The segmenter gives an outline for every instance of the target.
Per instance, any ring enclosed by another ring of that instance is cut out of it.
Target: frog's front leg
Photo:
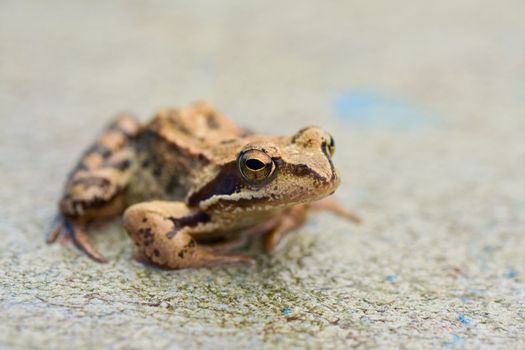
[[[319,201],[307,204],[296,205],[285,210],[270,222],[271,227],[267,230],[265,238],[265,249],[269,252],[273,251],[282,239],[284,235],[300,226],[305,222],[307,215],[310,210],[319,211],[327,211],[352,222],[358,224],[362,221],[358,216],[347,210],[338,203],[332,199],[326,198]]]
[[[215,226],[209,215],[204,212],[188,208],[183,202],[151,201],[137,204],[132,206],[125,211],[123,219],[124,227],[136,245],[140,256],[161,267],[172,269],[177,269],[207,266],[230,263],[251,263],[252,259],[245,256],[237,256],[219,255],[216,249],[198,243],[192,236],[201,233],[214,232]]]
[[[308,204],[311,209],[315,211],[327,211],[332,213],[335,215],[348,220],[360,225],[361,221],[360,217],[344,208],[340,203],[331,198],[324,198],[324,199]]]
[[[264,247],[267,252],[272,252],[285,235],[289,232],[300,226],[305,222],[309,209],[307,205],[302,204],[300,205],[296,205],[285,210],[278,216],[272,220],[273,225],[271,227],[266,233],[264,243]]]
[[[59,205],[60,212],[59,219],[47,239],[47,243],[53,243],[61,234],[65,237],[71,237],[75,244],[93,259],[99,262],[106,262],[105,258],[89,243],[86,229],[88,224],[93,221],[102,221],[120,214],[124,208],[123,192],[127,186],[131,173],[132,153],[129,143],[130,139],[138,133],[139,125],[135,119],[127,115],[122,115],[115,120],[102,134],[95,143],[81,158],[78,164],[68,177],[64,193]]]

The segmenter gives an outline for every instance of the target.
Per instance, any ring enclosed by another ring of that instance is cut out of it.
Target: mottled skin
[[[148,124],[141,126],[130,116],[120,116],[85,154],[69,177],[60,206],[61,218],[47,240],[52,243],[61,234],[71,236],[76,244],[94,259],[101,262],[106,260],[87,242],[86,227],[90,222],[107,220],[124,212],[123,219],[124,227],[137,246],[137,258],[170,269],[206,266],[223,263],[251,262],[250,257],[225,254],[230,250],[243,244],[249,236],[265,234],[265,247],[269,252],[276,246],[284,234],[302,224],[309,209],[324,209],[354,221],[358,219],[332,201],[317,201],[333,193],[341,182],[331,160],[334,149],[333,138],[319,127],[306,127],[290,137],[257,135],[239,128],[207,104],[199,103],[186,108],[162,111]]]

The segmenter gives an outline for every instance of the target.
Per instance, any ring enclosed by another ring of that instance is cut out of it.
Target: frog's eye
[[[325,151],[330,158],[333,157],[333,156],[335,152],[335,143],[334,139],[331,135],[327,134],[323,141],[323,147]]]
[[[248,181],[254,183],[259,183],[269,178],[273,173],[275,169],[275,164],[273,160],[265,152],[258,150],[248,150],[240,153],[238,160],[239,169],[243,177]]]

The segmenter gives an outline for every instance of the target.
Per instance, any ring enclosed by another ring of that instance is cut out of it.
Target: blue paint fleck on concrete
[[[469,294],[473,296],[481,296],[483,292],[481,290],[473,288],[469,288],[468,291]]]
[[[460,313],[458,313],[457,316],[457,320],[463,324],[466,325],[470,324],[471,321],[462,314]]]
[[[370,90],[362,90],[359,89],[346,92],[336,97],[333,104],[334,111],[336,116],[343,121],[351,123],[355,126],[366,128],[393,128],[405,130],[411,130],[418,129],[422,127],[431,127],[438,124],[439,118],[431,113],[411,104],[411,103]]]
[[[450,336],[454,344],[460,346],[464,345],[465,341],[458,336],[459,335],[453,334],[451,332]]]
[[[451,339],[451,341],[446,341],[441,344],[445,347],[450,348],[461,346],[462,346],[465,344],[464,340],[459,337],[458,335],[451,333],[449,335]]]
[[[286,315],[290,314],[291,311],[289,310],[291,309],[285,308],[281,310],[282,314]]]
[[[512,279],[517,276],[518,272],[512,269],[509,270],[504,273],[504,277],[508,279]]]
[[[392,282],[396,282],[398,278],[396,275],[386,275],[385,278],[387,281]]]

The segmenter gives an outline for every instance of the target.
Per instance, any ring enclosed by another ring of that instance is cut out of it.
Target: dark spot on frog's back
[[[95,176],[92,176],[88,177],[83,177],[75,179],[73,179],[72,184],[73,185],[83,185],[87,187],[95,186],[100,187],[107,187],[110,185],[110,181],[108,179],[100,177]]]
[[[217,120],[215,115],[212,113],[208,114],[207,113],[206,118],[207,124],[210,129],[218,129],[220,125],[219,124]]]
[[[113,123],[109,128],[109,130],[112,130],[120,133],[129,138],[135,136],[136,133],[135,132],[131,132],[124,127],[121,123]]]
[[[164,167],[164,166],[161,162],[157,162],[159,163],[156,163],[153,169],[153,175],[156,177],[160,177],[162,174]]]
[[[167,193],[171,195],[180,187],[180,182],[177,176],[172,176],[169,180],[165,187],[166,194]]]
[[[131,163],[132,162],[128,159],[127,159],[116,162],[112,162],[108,163],[103,167],[110,168],[114,168],[122,171],[127,169],[130,167]]]
[[[95,153],[100,154],[103,158],[107,158],[111,155],[112,151],[105,146],[97,143],[88,150],[85,155],[89,154],[90,153]]]
[[[198,155],[199,162],[200,161],[204,164],[210,163],[209,162],[208,158],[204,155],[205,154],[200,153]]]
[[[153,175],[154,176],[158,178],[159,177],[163,174],[165,163],[161,158],[156,155],[150,155],[148,159],[145,159],[142,163],[143,167],[145,168],[149,168]]]
[[[89,168],[85,163],[81,162],[80,162],[74,169],[69,176],[70,176],[76,172],[80,171],[84,171],[89,170]]]

